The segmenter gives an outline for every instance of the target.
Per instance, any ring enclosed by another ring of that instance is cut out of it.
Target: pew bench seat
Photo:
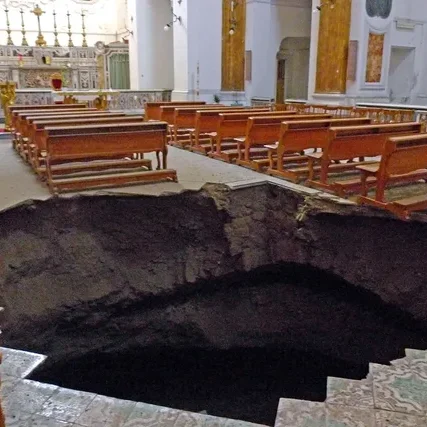
[[[360,175],[352,179],[333,181],[332,188],[335,193],[341,197],[346,197],[353,193],[360,193],[362,189],[362,185]],[[427,169],[420,169],[407,174],[391,176],[388,179],[389,183],[395,185],[400,185],[412,183],[418,180],[423,180],[427,178]],[[379,170],[380,163],[374,163],[370,165],[358,166],[355,168],[359,171],[364,171],[366,174],[366,185],[368,189],[375,188],[377,181],[376,176]]]
[[[175,170],[169,169],[164,169],[162,170],[152,170],[148,171],[144,170],[138,172],[120,173],[105,173],[101,175],[86,175],[82,177],[71,177],[57,179],[57,178],[52,179],[49,184],[55,194],[67,192],[79,191],[83,190],[124,186],[134,184],[159,182],[165,180],[177,181],[177,175]]]

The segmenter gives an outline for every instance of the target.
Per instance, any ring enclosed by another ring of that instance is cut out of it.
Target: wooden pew
[[[387,202],[385,198],[385,192],[386,188],[389,183],[414,183],[422,179],[427,179],[427,134],[390,138],[386,141],[382,154],[380,163],[374,165],[357,167],[361,174],[361,184],[362,194],[357,201],[361,204],[368,205],[389,210],[398,216],[403,219],[409,219],[411,213],[413,212],[427,209],[427,194],[412,196],[402,199],[395,200]],[[368,197],[368,188],[374,185],[376,188],[375,198]]]
[[[167,130],[167,122],[150,122],[148,123],[130,123],[69,126],[63,127],[48,127],[44,129],[47,146],[46,164],[47,180],[50,191],[55,194],[66,191],[75,191],[93,188],[127,185],[144,182],[151,182],[167,180],[177,181],[177,175],[175,170],[167,169],[167,146],[166,142]],[[142,165],[140,159],[116,160],[108,160],[134,153],[144,154],[142,153],[155,152],[159,163],[156,171],[148,170]],[[69,171],[70,175],[81,172],[82,168],[87,172],[92,163],[95,173],[75,176],[57,178],[55,174],[54,165],[69,161]],[[98,161],[101,158],[105,158],[104,164]],[[162,164],[160,167],[160,153],[162,153]]]
[[[10,107],[12,114],[12,129],[16,129],[17,126],[16,123],[19,117],[19,114],[22,113],[49,112],[53,114],[54,113],[77,111],[88,110],[87,106],[83,105],[73,104],[69,105],[78,105],[78,107],[72,108],[44,108],[48,106],[47,105],[39,106],[43,108],[38,108],[18,109],[14,110]],[[96,110],[94,107],[90,110]],[[27,107],[31,107],[30,105]]]
[[[61,110],[55,111],[47,110],[49,111],[40,110],[22,111],[17,113],[16,128],[13,134],[13,138],[12,143],[14,148],[25,158],[25,153],[28,135],[31,128],[31,124],[28,120],[28,118],[49,117],[53,115],[56,117],[69,117],[71,118],[91,115],[99,117],[111,114],[125,114],[121,112],[116,113],[104,112],[100,112],[96,109],[88,109],[74,110]]]
[[[197,111],[201,111],[208,110],[212,111],[231,112],[247,111],[250,110],[259,111],[249,107],[245,107],[237,106],[239,107],[225,106],[222,105],[213,107],[201,106],[204,108],[196,107],[183,107],[175,108],[173,125],[174,135],[173,145],[179,146],[182,148],[188,145],[191,145],[196,128]],[[186,138],[178,140],[178,136],[180,132],[185,132]]]
[[[52,110],[61,109],[79,109],[88,107],[87,103],[78,103],[74,104],[54,104],[38,105],[32,104],[28,105],[24,104],[15,104],[8,107],[9,111],[13,116],[13,113],[17,111],[28,110],[35,110],[48,109]]]
[[[308,154],[308,165],[309,173],[307,185],[325,190],[335,191],[334,186],[327,182],[330,171],[344,171],[355,170],[356,166],[367,164],[362,159],[366,157],[375,157],[381,155],[386,141],[389,137],[396,136],[404,136],[413,134],[417,134],[421,132],[421,123],[412,122],[410,123],[386,124],[360,126],[338,127],[331,127],[329,131],[328,141],[323,153],[318,153]],[[320,172],[320,176],[318,180],[314,179],[316,172]],[[362,162],[351,162],[356,158],[361,158]],[[349,163],[336,163],[336,162],[346,161]],[[349,188],[355,186],[349,183]]]
[[[183,106],[171,105],[165,105],[160,107],[160,119],[158,120],[164,121],[168,123],[170,133],[169,138],[169,142],[172,142],[174,139],[174,124],[175,110],[178,108],[189,108],[210,109],[214,109],[218,108],[218,104],[207,104],[199,105],[187,105]],[[223,108],[225,106],[219,106]]]
[[[115,124],[118,123],[142,123],[144,119],[144,116],[126,115],[124,113],[119,115],[111,114],[110,116],[98,117],[77,117],[70,119],[69,117],[48,119],[43,118],[42,120],[38,119],[32,121],[32,127],[29,138],[31,142],[29,146],[29,162],[41,179],[45,178],[46,169],[45,166],[45,161],[47,145],[44,130],[47,127],[57,127],[73,125]],[[151,160],[145,160],[145,166],[151,169]],[[59,174],[62,169],[58,166],[54,173]]]
[[[211,139],[212,143],[212,149],[208,155],[213,158],[226,161],[230,161],[228,154],[224,154],[223,151],[228,150],[236,150],[238,144],[236,141],[237,138],[243,138],[246,133],[247,124],[250,117],[270,117],[278,116],[276,110],[274,112],[265,112],[253,113],[249,112],[227,113],[220,114],[220,121],[219,121],[216,133],[212,135]],[[287,112],[286,116],[296,115],[296,112]],[[224,144],[225,140],[230,140],[230,139],[234,141],[230,143]],[[234,158],[238,157],[234,154]]]
[[[282,122],[287,121],[294,121],[328,119],[331,117],[326,114],[316,114],[298,115],[294,112],[288,112],[284,111],[283,113],[277,112],[275,116],[269,116],[249,117],[247,124],[245,138],[236,138],[237,144],[237,149],[223,150],[222,153],[224,160],[231,161],[235,159],[239,165],[260,171],[269,165],[268,150],[264,145],[269,144],[278,143]]]
[[[360,125],[368,125],[372,122],[367,118],[357,118],[337,119],[328,118],[320,120],[301,120],[289,121],[282,123],[280,128],[278,142],[277,144],[268,146],[269,167],[267,171],[269,175],[280,177],[297,183],[302,178],[307,177],[309,170],[307,166],[290,167],[295,159],[287,157],[292,153],[302,152],[309,149],[318,149],[322,150],[327,146],[329,138],[329,130],[331,126],[339,127],[343,126]],[[297,163],[301,161],[307,161],[307,157],[303,156]]]
[[[147,102],[144,107],[145,111],[145,121],[152,120],[160,120],[161,114],[161,107],[169,105],[182,106],[200,105],[204,105],[207,103],[203,101],[172,101],[168,102]]]
[[[210,141],[210,135],[214,134],[218,127],[221,118],[220,114],[223,112],[230,112],[230,110],[219,111],[217,110],[200,110],[202,111],[197,111],[196,116],[195,130],[190,141],[190,151],[197,152],[206,155],[212,149],[212,145]],[[251,109],[251,113],[270,112],[270,108],[266,108],[255,108]],[[209,136],[209,142],[205,144],[204,136]],[[231,146],[236,145],[233,142]]]

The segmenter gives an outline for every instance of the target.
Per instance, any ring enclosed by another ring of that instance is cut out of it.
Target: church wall
[[[176,23],[174,27],[174,86],[173,99],[187,99],[191,100],[198,99],[212,103],[214,94],[221,94],[221,58],[222,2],[218,0],[203,0],[203,7],[200,7],[200,0],[186,0],[179,4],[174,0],[174,11],[182,20],[182,24]]]
[[[347,81],[347,91],[345,96],[335,97],[331,95],[316,95],[312,86],[310,88],[310,100],[318,102],[336,102],[351,104],[362,101],[402,103],[423,105],[427,105],[427,55],[425,49],[427,41],[427,11],[424,0],[393,0],[391,12],[387,18],[369,17],[366,11],[365,0],[359,2],[353,1],[350,40],[357,41],[358,47],[356,77],[355,81]],[[380,44],[375,52],[369,46],[370,33],[383,36],[384,41],[381,53]],[[367,68],[375,66],[376,70],[370,69],[370,76],[377,74],[377,81],[367,82]],[[312,62],[310,73],[316,72]],[[317,26],[316,19],[313,19],[314,26]],[[373,55],[379,55],[373,61]],[[313,27],[313,33],[318,30]],[[368,55],[372,58],[368,62]],[[392,74],[390,76],[390,65]]]
[[[172,16],[169,0],[128,0],[128,15],[129,29],[134,32],[129,37],[129,45],[131,80],[131,88],[140,90],[147,89],[173,89],[173,66],[174,62],[173,37],[173,28],[168,31],[164,31],[165,25],[172,21]]]
[[[24,11],[24,20],[28,44],[34,46],[38,32],[37,19],[35,15],[30,12],[36,3],[40,3],[40,7],[45,13],[40,17],[42,33],[48,45],[54,45],[54,29],[52,12],[56,9],[56,15],[58,38],[61,46],[68,47],[68,30],[67,11],[69,11],[72,36],[72,40],[75,46],[82,46],[82,19],[81,15],[82,5],[71,0],[61,0],[61,2],[54,2],[47,0],[38,2],[25,0],[16,0],[9,3],[9,19],[12,32],[11,37],[15,45],[21,45],[22,38],[21,29],[21,15],[19,11],[21,7]],[[99,0],[92,4],[84,4],[85,17],[86,37],[88,45],[92,46],[98,41],[109,43],[115,41],[117,28],[116,15],[116,0]],[[2,7],[0,14],[0,44],[6,44],[7,39],[5,14]],[[111,11],[106,14],[106,10]]]
[[[248,101],[252,97],[258,97],[275,98],[277,74],[277,62],[276,57],[283,39],[289,37],[310,37],[311,21],[311,7],[305,7],[308,2],[291,2],[291,7],[288,1],[280,0],[271,4],[254,0],[248,0],[247,11],[247,31],[246,50],[252,50],[252,82],[246,81],[246,94]]]

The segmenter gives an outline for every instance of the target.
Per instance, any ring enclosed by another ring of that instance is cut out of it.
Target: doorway
[[[283,103],[285,99],[297,99],[306,100],[308,96],[309,64],[310,37],[286,37],[281,43],[279,51],[277,55],[277,70],[276,103]]]
[[[392,47],[390,60],[389,77],[390,101],[397,103],[410,103],[413,90],[416,84],[416,77],[414,72],[415,48],[401,47]]]

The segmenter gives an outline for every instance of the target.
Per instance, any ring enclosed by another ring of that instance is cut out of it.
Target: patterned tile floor
[[[339,378],[328,378],[327,387],[327,398],[325,402],[312,402],[289,399],[281,399],[279,405],[275,427],[427,427],[427,351],[406,349],[406,358],[392,361],[390,366],[385,365],[371,364],[367,378],[359,381]]]
[[[263,427],[256,424],[167,408],[148,404],[122,400],[80,391],[66,389],[25,379],[36,367],[43,363],[46,357],[42,355],[10,349],[2,348],[3,360],[1,367],[2,403],[6,417],[6,427],[156,427]]]

